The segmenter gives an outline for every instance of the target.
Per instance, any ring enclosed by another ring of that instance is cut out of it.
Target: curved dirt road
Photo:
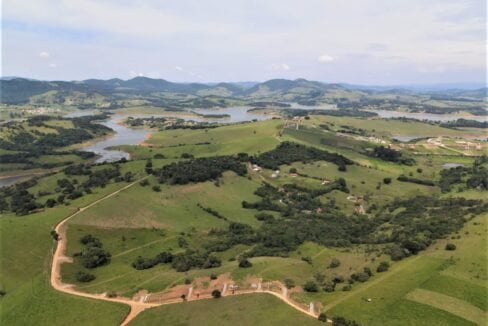
[[[130,309],[129,313],[121,324],[121,326],[126,326],[140,313],[146,309],[163,305],[181,303],[181,300],[155,303],[149,303],[137,301],[131,299],[118,297],[111,298],[103,294],[92,294],[76,290],[72,284],[66,284],[62,282],[61,275],[61,264],[72,261],[70,257],[65,256],[65,252],[67,245],[66,223],[72,218],[89,208],[131,187],[147,177],[144,177],[121,188],[103,197],[84,207],[80,208],[75,212],[65,218],[56,225],[54,230],[58,233],[59,238],[53,254],[50,281],[53,288],[58,291],[69,294],[92,299],[120,303],[129,305]],[[284,302],[297,310],[316,319],[317,315],[309,311],[282,294],[267,290],[252,290],[227,296],[255,293],[268,293],[280,299]],[[191,299],[190,301],[211,299],[209,298]]]

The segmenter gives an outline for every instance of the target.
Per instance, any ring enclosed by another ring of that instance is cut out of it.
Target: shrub
[[[370,268],[368,267],[364,267],[363,269],[364,273],[369,274],[367,275],[371,277],[373,274]]]
[[[339,267],[341,263],[340,260],[339,260],[336,258],[332,258],[332,259],[329,265],[329,268],[335,268]]]
[[[217,279],[217,275],[213,273],[211,274],[210,275],[210,279],[212,280],[216,280]]]
[[[143,179],[145,180],[142,180],[139,184],[144,187],[145,186],[149,185],[149,181],[147,179]]]
[[[60,240],[59,239],[59,235],[55,230],[51,230],[50,234],[52,238],[56,241]]]
[[[189,159],[194,157],[192,154],[188,153],[182,153],[181,156],[181,158],[185,159]]]
[[[445,247],[445,250],[452,251],[456,250],[456,245],[452,243],[447,243]]]
[[[344,285],[342,288],[342,291],[348,291],[352,290],[352,287],[349,283],[348,285]]]
[[[361,273],[357,273],[357,280],[360,282],[367,282],[365,281],[369,280],[370,275],[368,273],[364,272],[359,272]]]
[[[384,178],[383,181],[384,184],[391,184],[392,180],[391,178],[387,177],[388,178]]]
[[[376,271],[379,272],[384,272],[388,270],[389,268],[389,263],[387,262],[381,262],[377,268]]]
[[[294,280],[290,279],[285,279],[284,282],[287,289],[290,289],[295,287],[295,283]]]
[[[161,192],[161,187],[158,185],[154,185],[152,188],[153,191],[157,192]]]
[[[318,285],[313,281],[309,281],[305,283],[303,287],[304,291],[309,292],[318,292],[319,290]]]
[[[274,220],[274,216],[270,214],[264,213],[257,213],[255,216],[256,219],[260,221],[269,221]]]
[[[241,268],[248,268],[252,267],[252,263],[246,258],[242,257],[239,258],[239,264],[237,265]]]
[[[301,260],[305,262],[306,262],[311,265],[312,263],[312,258],[308,256],[304,256],[306,257],[301,257]]]
[[[217,290],[213,290],[211,294],[213,298],[217,298],[216,299],[221,297],[221,293],[220,291],[216,289]]]
[[[318,320],[322,322],[327,322],[327,317],[325,313],[320,313],[318,317]]]
[[[76,280],[80,282],[88,282],[92,281],[96,278],[93,274],[87,273],[80,271],[76,273]]]

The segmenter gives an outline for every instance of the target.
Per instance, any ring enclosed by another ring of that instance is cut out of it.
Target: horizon
[[[302,78],[329,83],[384,86],[395,85],[423,85],[461,83],[486,84],[486,3],[481,0],[451,1],[401,1],[394,4],[388,1],[361,0],[352,6],[337,0],[300,3],[291,0],[256,3],[241,1],[237,4],[214,0],[203,3],[186,1],[176,3],[156,1],[52,1],[4,0],[2,11],[3,52],[1,76],[20,76],[42,80],[73,80],[121,78],[125,80],[138,76],[182,82],[214,83],[219,81],[240,82],[249,80],[290,79]]]
[[[171,83],[180,84],[199,84],[213,86],[223,83],[236,84],[261,84],[273,80],[288,80],[293,81],[300,80],[304,80],[312,82],[318,82],[329,85],[337,85],[371,89],[375,88],[390,89],[396,88],[407,89],[430,90],[451,90],[458,89],[473,90],[488,87],[488,83],[476,82],[461,82],[435,83],[383,84],[360,84],[344,82],[329,82],[317,80],[312,80],[300,77],[291,79],[285,78],[273,78],[259,81],[255,80],[227,81],[224,80],[220,81],[175,81],[162,77],[154,78],[146,76],[138,76],[126,78],[120,78],[116,77],[108,78],[67,79],[38,79],[22,76],[0,76],[0,81],[5,80],[20,79],[45,82],[54,82],[58,81],[65,82],[84,82],[88,80],[98,80],[107,81],[117,79],[124,81],[140,78],[145,78],[153,80],[163,80]]]

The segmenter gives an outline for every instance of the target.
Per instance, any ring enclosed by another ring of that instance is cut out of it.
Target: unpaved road
[[[127,326],[138,314],[146,309],[163,305],[179,303],[183,300],[154,303],[150,303],[135,301],[131,299],[118,297],[111,298],[106,296],[106,294],[92,294],[76,290],[72,284],[66,284],[62,282],[61,275],[61,264],[65,262],[70,262],[72,258],[64,256],[67,245],[67,222],[77,215],[105,200],[112,197],[136,184],[147,177],[144,177],[105,196],[84,207],[80,208],[75,212],[64,219],[57,224],[54,230],[58,233],[59,239],[53,254],[51,270],[51,276],[50,281],[53,288],[58,291],[69,294],[94,299],[125,304],[130,306],[130,311],[120,326]],[[251,290],[246,292],[236,293],[228,296],[253,293],[268,293],[280,299],[284,302],[297,310],[316,319],[317,315],[304,308],[286,296],[282,294],[266,290]],[[202,298],[189,300],[189,301],[211,299],[203,297]]]

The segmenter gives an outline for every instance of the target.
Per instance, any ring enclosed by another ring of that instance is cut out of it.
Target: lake
[[[402,112],[398,111],[382,110],[364,110],[367,111],[377,113],[380,117],[385,118],[408,118],[420,120],[438,121],[445,122],[450,121],[454,121],[461,118],[466,119],[479,121],[481,122],[488,121],[488,116],[477,116],[449,114],[440,114],[422,113]]]

